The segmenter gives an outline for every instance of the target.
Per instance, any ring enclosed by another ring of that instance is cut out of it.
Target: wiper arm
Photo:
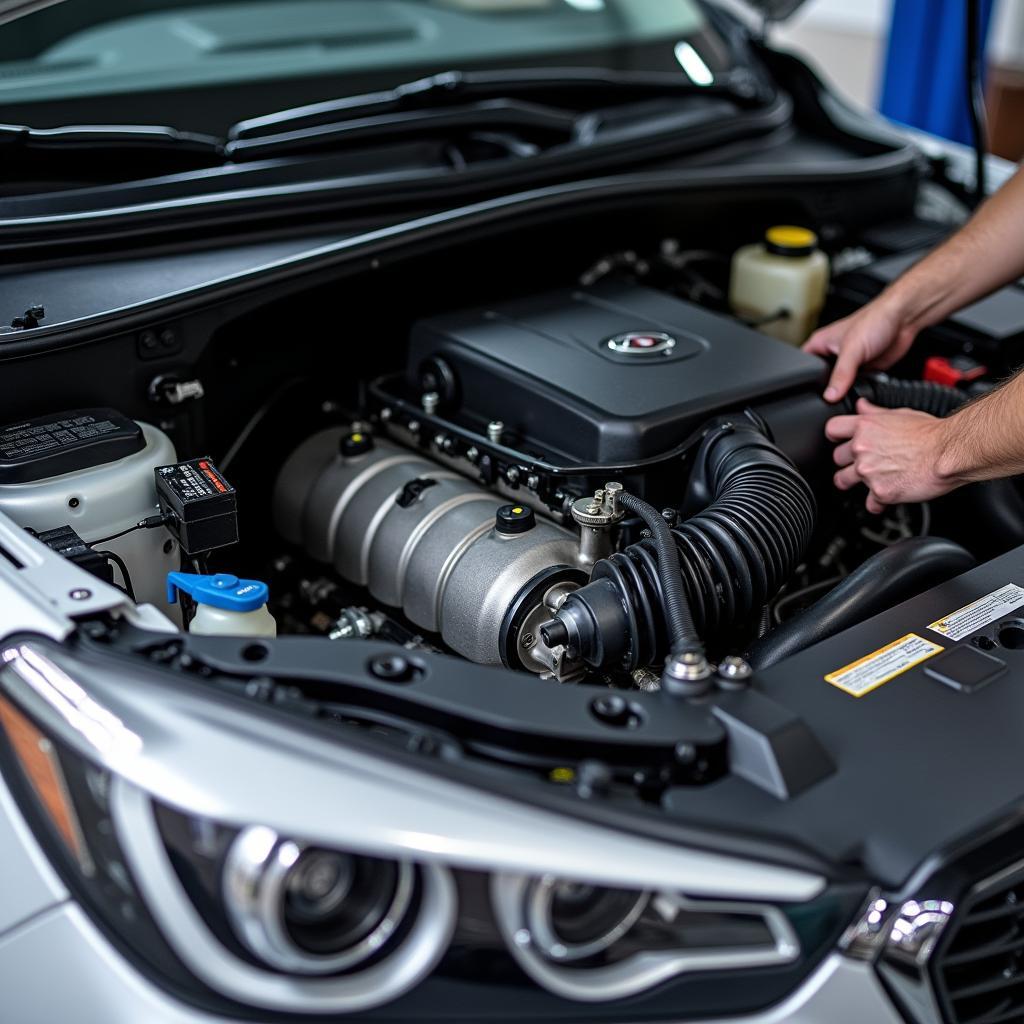
[[[89,178],[99,176],[109,178],[113,170],[119,179],[152,169],[162,173],[219,165],[224,159],[223,140],[203,134],[179,131],[169,127],[141,125],[77,125],[43,129],[19,125],[0,124],[0,163],[5,181],[15,180],[15,176],[36,175],[48,177]],[[74,154],[74,163],[69,165],[66,158]]]
[[[228,159],[238,162],[286,156],[326,149],[336,150],[351,145],[362,145],[368,142],[416,138],[450,138],[456,135],[483,131],[491,134],[512,131],[541,145],[571,141],[578,130],[581,120],[576,114],[551,107],[512,100],[501,99],[481,101],[462,106],[391,112],[296,128],[264,136],[236,139],[226,144],[225,153]]]
[[[311,129],[346,121],[491,99],[525,100],[541,94],[546,102],[598,104],[605,96],[613,102],[655,96],[712,96],[727,99],[742,107],[759,106],[771,100],[767,88],[751,70],[741,67],[722,74],[709,85],[696,85],[679,72],[629,72],[573,67],[505,70],[492,72],[445,72],[397,86],[391,90],[337,99],[289,109],[240,121],[229,130],[229,139],[233,141]]]

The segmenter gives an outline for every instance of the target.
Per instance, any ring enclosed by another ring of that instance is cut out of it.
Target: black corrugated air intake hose
[[[547,644],[565,644],[591,667],[632,669],[659,661],[670,648],[676,654],[697,638],[713,639],[726,631],[754,625],[764,606],[793,574],[809,541],[814,526],[815,502],[810,488],[787,457],[768,438],[763,427],[750,416],[712,423],[696,455],[686,506],[697,511],[670,532],[678,555],[678,570],[669,562],[668,575],[681,581],[681,593],[692,616],[694,634],[676,630],[665,613],[675,598],[658,555],[664,533],[652,528],[652,535],[597,563],[588,584],[571,594],[541,631]]]
[[[921,537],[900,541],[872,555],[839,584],[812,605],[771,631],[754,645],[747,659],[755,669],[763,669],[781,660],[972,568],[976,563],[973,556],[961,546],[943,538]]]
[[[945,417],[963,405],[969,399],[966,394],[954,388],[928,381],[893,379],[884,374],[875,374],[858,379],[855,388],[857,394],[884,408],[908,408],[939,417]]]

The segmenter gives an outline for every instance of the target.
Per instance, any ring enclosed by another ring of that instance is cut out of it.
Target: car
[[[857,308],[961,222],[1010,167],[852,108],[801,58],[775,48],[759,19],[704,0],[314,0],[120,5],[11,3],[0,8],[0,160],[0,863],[0,983],[6,1022],[459,1021],[995,1024],[1024,1018],[1024,878],[1020,724],[1024,709],[1024,505],[1016,481],[991,482],[876,516],[832,486],[824,361],[798,347],[812,327]],[[889,374],[864,373],[856,394],[947,416],[1021,364],[1024,292],[1014,284],[930,330]],[[770,19],[792,4],[754,4]]]

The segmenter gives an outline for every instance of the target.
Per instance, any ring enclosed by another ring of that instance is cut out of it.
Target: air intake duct
[[[763,608],[797,568],[811,536],[816,511],[812,491],[790,461],[767,436],[762,424],[751,415],[715,421],[697,452],[684,512],[695,511],[671,532],[678,552],[684,595],[698,636],[712,642],[726,631],[753,627]],[[655,540],[645,539],[595,564],[590,582],[565,599],[553,620],[541,627],[548,643],[566,643],[572,652],[594,668],[617,667],[629,670],[658,661],[667,653],[666,600]]]

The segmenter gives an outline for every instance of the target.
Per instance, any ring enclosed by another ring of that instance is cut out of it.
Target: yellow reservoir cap
[[[765,234],[765,240],[769,251],[787,255],[803,255],[814,251],[817,247],[818,239],[815,232],[807,228],[791,225],[777,225],[769,228]]]

